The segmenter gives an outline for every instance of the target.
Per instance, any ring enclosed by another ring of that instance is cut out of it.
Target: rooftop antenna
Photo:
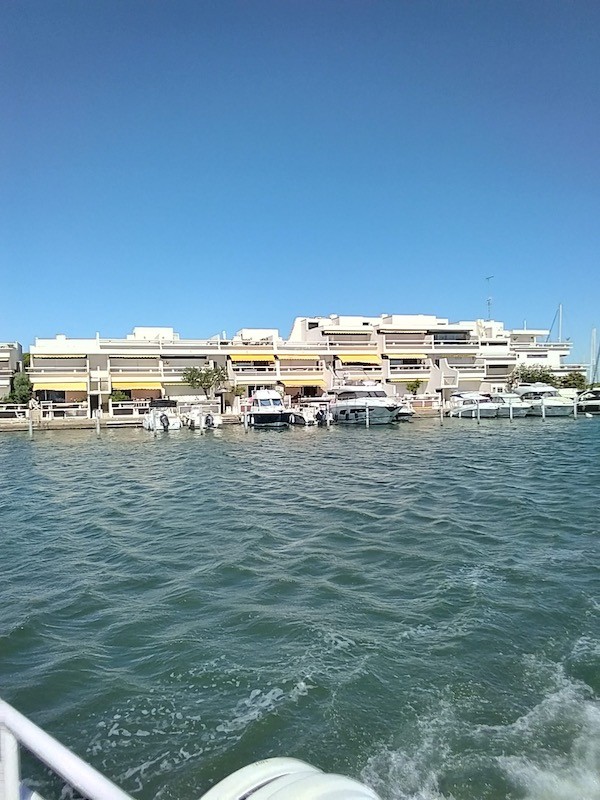
[[[491,316],[492,298],[490,294],[490,281],[495,277],[492,275],[485,278],[487,285],[488,290],[487,305],[487,319],[491,321]]]

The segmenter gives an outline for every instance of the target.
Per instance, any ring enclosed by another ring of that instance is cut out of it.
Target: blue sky
[[[513,326],[549,327],[560,301],[564,306],[564,335],[574,340],[573,360],[588,360],[591,327],[600,325],[600,3],[505,0],[239,0],[20,0],[0,4],[1,53],[0,340],[20,340],[27,346],[35,336],[122,336],[135,325],[171,325],[185,337],[202,337],[243,327],[279,327],[286,336],[296,315],[329,314],[431,313],[457,320],[486,317],[487,277],[492,275],[493,316]]]

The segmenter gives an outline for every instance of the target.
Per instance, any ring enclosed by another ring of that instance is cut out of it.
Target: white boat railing
[[[0,699],[0,799],[5,800],[18,800],[22,797],[28,797],[32,800],[41,800],[40,795],[29,791],[21,783],[19,745],[23,746],[70,786],[89,800],[133,800],[129,795],[55,739],[40,728],[7,703]]]

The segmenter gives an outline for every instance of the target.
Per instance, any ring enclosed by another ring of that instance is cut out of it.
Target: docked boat
[[[492,402],[498,405],[497,416],[509,418],[511,415],[513,418],[524,417],[532,410],[532,404],[523,400],[516,394],[512,392],[497,392],[489,395]]]
[[[186,416],[184,421],[190,430],[209,430],[221,427],[223,422],[222,415],[211,411],[206,411],[200,406],[192,406]]]
[[[465,418],[494,418],[498,416],[499,405],[488,396],[475,392],[463,392],[453,394],[450,399],[450,406],[448,412],[448,417]]]
[[[574,405],[573,401],[566,397],[561,396],[556,388],[548,384],[540,383],[523,383],[513,389],[520,399],[533,405],[528,414],[535,416],[568,416],[573,413]]]
[[[587,390],[580,394],[577,400],[577,411],[583,413],[600,414],[600,388],[594,388]]]
[[[387,424],[409,419],[414,413],[409,403],[387,395],[381,384],[371,383],[348,385],[330,390],[329,410],[334,422],[348,424]]]
[[[311,426],[317,424],[316,411],[314,407],[309,405],[302,406],[295,406],[289,409],[289,418],[288,420],[290,425],[307,426]]]
[[[148,410],[144,415],[142,419],[143,427],[147,430],[154,432],[162,431],[165,432],[181,429],[182,425],[181,419],[177,412],[177,404],[175,400],[160,399],[150,401],[150,406]]]
[[[250,409],[247,413],[247,424],[256,427],[283,427],[290,424],[290,410],[285,408],[280,393],[271,389],[258,390],[253,394]]]

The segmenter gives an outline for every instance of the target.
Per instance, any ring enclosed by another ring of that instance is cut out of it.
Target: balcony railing
[[[430,373],[430,367],[426,365],[421,364],[415,365],[391,365],[390,363],[389,370],[390,374],[394,374],[406,372],[415,372]]]
[[[67,374],[87,374],[88,370],[88,366],[72,366],[68,365],[60,366],[42,366],[32,365],[26,370],[30,377],[40,374],[52,374],[54,375],[62,373]]]
[[[324,368],[317,366],[300,366],[296,365],[292,366],[284,366],[280,365],[279,370],[280,374],[283,376],[291,374],[296,375],[303,373],[324,373]]]

